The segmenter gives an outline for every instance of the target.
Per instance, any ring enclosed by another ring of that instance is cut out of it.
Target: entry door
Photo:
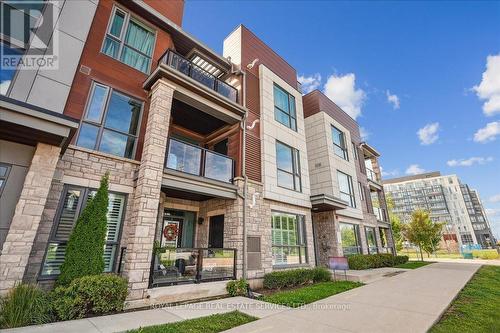
[[[209,238],[208,247],[211,248],[223,248],[224,221],[224,215],[216,215],[218,216],[214,216],[210,217],[209,228]]]

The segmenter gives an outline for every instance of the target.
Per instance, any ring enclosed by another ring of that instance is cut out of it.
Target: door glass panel
[[[57,229],[55,233],[55,240],[67,241],[72,231],[73,227],[75,223],[79,200],[80,200],[81,190],[69,190],[65,195],[62,209]]]

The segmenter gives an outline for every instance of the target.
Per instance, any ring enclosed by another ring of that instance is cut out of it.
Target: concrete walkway
[[[233,297],[218,300],[153,309],[83,319],[19,328],[2,330],[3,333],[104,333],[121,332],[142,327],[175,322],[190,319],[237,310],[258,318],[264,318],[289,309],[289,308],[243,297]]]
[[[424,257],[424,261],[439,262],[457,263],[478,265],[487,265],[500,266],[500,259],[466,259],[438,258],[434,258],[432,257],[428,258]]]
[[[365,286],[318,301],[300,309],[292,309],[275,314],[254,322],[231,329],[227,332],[249,333],[284,332],[288,333],[343,332],[399,332],[426,332],[438,319],[458,293],[478,269],[480,265],[454,263],[436,263],[380,280]]]

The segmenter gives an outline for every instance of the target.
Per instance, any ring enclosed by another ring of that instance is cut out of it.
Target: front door
[[[209,236],[208,247],[211,248],[223,248],[224,223],[224,215],[216,215],[218,216],[214,216],[210,217],[209,228]]]

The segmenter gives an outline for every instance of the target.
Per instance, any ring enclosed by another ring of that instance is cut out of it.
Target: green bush
[[[408,260],[408,256],[394,256],[391,254],[370,254],[366,255],[362,254],[356,254],[346,257],[348,258],[349,268],[355,270],[361,270],[374,268],[389,267],[406,263]]]
[[[484,250],[474,250],[473,249],[472,254],[474,258],[487,259],[496,259],[500,257],[500,256],[497,250],[495,249],[486,249]]]
[[[127,293],[127,281],[119,276],[108,274],[86,276],[73,280],[68,287],[60,286],[53,291],[51,296],[53,311],[60,320],[66,320],[82,318],[91,315],[99,315],[122,310]]]
[[[95,196],[89,200],[86,206],[79,217],[69,239],[65,254],[65,259],[60,269],[61,272],[58,278],[56,285],[61,286],[68,286],[72,280],[83,276],[101,274],[104,270],[104,261],[103,257],[107,227],[108,193],[108,172],[101,180],[100,186]]]
[[[27,284],[20,284],[9,291],[9,292],[4,298],[0,299],[0,328],[4,329],[24,326],[48,323],[53,319],[50,313],[50,308],[47,296],[44,292],[35,285]]]
[[[324,267],[317,267],[313,269],[313,276],[312,278],[314,283],[322,282],[326,282],[331,281],[332,278],[330,270]]]
[[[238,280],[234,280],[227,283],[226,288],[227,291],[230,296],[246,296],[248,293],[249,286],[248,282],[244,279],[240,279]]]

